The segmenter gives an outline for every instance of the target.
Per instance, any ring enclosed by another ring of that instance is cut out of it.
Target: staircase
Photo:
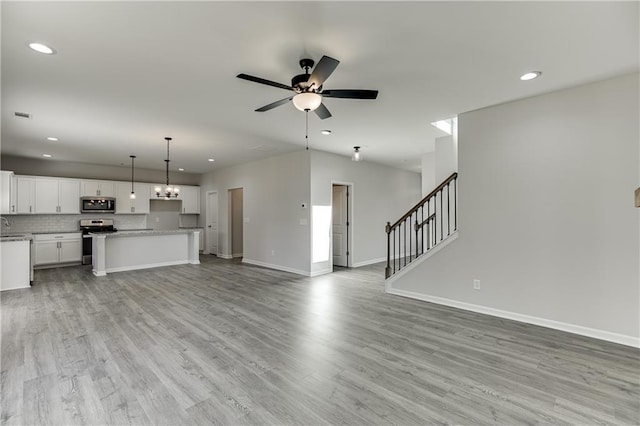
[[[387,279],[436,246],[457,230],[457,173],[453,173],[417,204],[393,224],[388,221],[385,230],[387,234],[387,263],[384,274]]]

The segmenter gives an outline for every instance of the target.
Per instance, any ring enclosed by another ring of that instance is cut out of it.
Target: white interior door
[[[207,251],[211,254],[218,255],[218,192],[207,192],[206,233],[206,243]]]
[[[338,266],[348,266],[348,187],[344,185],[333,185],[332,208],[332,235],[333,265]]]

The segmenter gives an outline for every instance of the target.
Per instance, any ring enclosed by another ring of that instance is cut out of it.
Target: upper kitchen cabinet
[[[150,201],[148,196],[150,184],[134,183],[134,191],[136,195],[135,199],[130,199],[131,189],[131,183],[127,182],[118,182],[116,185],[116,214],[148,214],[150,211]]]
[[[81,196],[85,196],[92,197],[90,196],[105,197],[116,197],[116,192],[115,183],[111,181],[87,180],[82,180],[81,187]]]
[[[52,178],[38,177],[34,179],[35,181],[35,207],[31,209],[33,213],[44,214],[80,214],[79,202],[80,194],[80,181],[75,179]]]
[[[17,179],[12,171],[0,171],[0,183],[1,187],[0,194],[0,214],[5,215],[18,213],[16,207]]]
[[[16,179],[17,184],[16,197],[16,210],[17,214],[31,214],[35,213],[35,178],[19,176]]]
[[[181,186],[180,189],[181,194],[180,197],[182,200],[182,205],[181,214],[200,214],[200,187],[196,186]]]

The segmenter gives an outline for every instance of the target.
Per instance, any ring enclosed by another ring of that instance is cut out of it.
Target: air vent
[[[28,113],[22,112],[14,112],[14,114],[16,117],[25,118],[32,118],[32,115]]]

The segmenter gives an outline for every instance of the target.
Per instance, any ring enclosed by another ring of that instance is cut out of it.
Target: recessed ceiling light
[[[47,137],[47,140],[52,141],[59,141],[59,139],[55,137]]]
[[[332,131],[327,129],[324,130],[323,131],[322,129],[321,134],[326,135],[328,135],[332,133]]]
[[[40,53],[51,55],[56,53],[54,49],[44,44],[36,42],[33,42],[28,45],[31,49],[36,51]]]
[[[209,162],[213,162],[216,161],[212,158],[209,158],[208,160]]]
[[[183,171],[186,169],[182,168],[178,168],[179,171]]]
[[[48,158],[52,158],[52,155],[50,154],[42,154],[43,157]]]
[[[525,81],[531,80],[534,79],[538,77],[543,73],[539,71],[532,71],[534,72],[530,72],[523,74],[520,78],[520,80]]]

